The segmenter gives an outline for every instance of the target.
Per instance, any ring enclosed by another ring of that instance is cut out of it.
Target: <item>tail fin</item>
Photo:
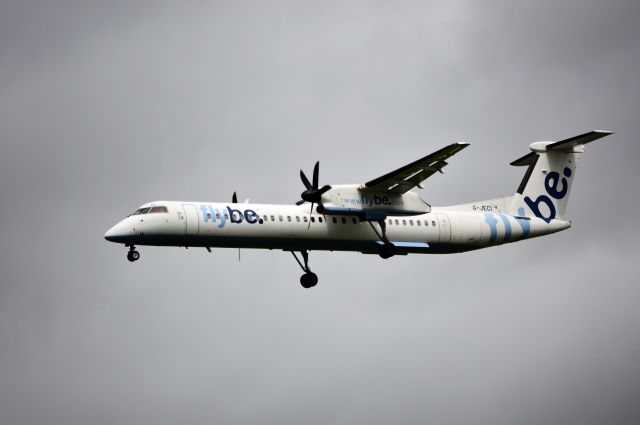
[[[526,173],[512,200],[510,213],[520,216],[537,216],[548,223],[555,219],[564,219],[566,207],[573,179],[575,175],[576,161],[584,150],[584,145],[588,143],[611,134],[609,131],[592,131],[587,133],[557,142],[536,142],[531,144],[530,148],[532,152],[512,162],[511,165],[518,166],[528,166]]]

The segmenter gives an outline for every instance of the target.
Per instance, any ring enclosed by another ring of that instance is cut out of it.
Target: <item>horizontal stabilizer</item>
[[[536,153],[532,152],[530,152],[524,156],[510,163],[510,165],[515,166],[529,166],[536,159],[537,155]]]
[[[557,142],[547,145],[547,150],[570,150],[579,145],[583,145],[601,138],[609,135],[614,133],[610,131],[595,130],[590,132],[561,141]]]
[[[581,146],[614,133],[610,131],[595,130],[584,134],[572,137],[568,139],[556,142],[549,143],[542,149],[556,151],[572,151],[577,146]],[[537,153],[533,151],[510,163],[514,166],[530,166],[537,158]],[[532,150],[534,145],[538,145],[538,143],[532,144]],[[539,144],[544,145],[544,142]]]

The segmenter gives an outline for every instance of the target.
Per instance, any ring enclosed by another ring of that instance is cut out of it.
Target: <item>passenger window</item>
[[[267,215],[263,215],[263,220],[264,222],[268,221]]]
[[[333,223],[337,223],[337,218],[336,217],[332,217],[332,219]]]
[[[229,216],[226,212],[224,215],[225,219],[229,219]]]
[[[303,221],[306,223],[308,220],[307,216],[303,216]]]
[[[310,220],[311,220],[312,223],[315,223],[315,217],[312,216]]]
[[[291,216],[287,216],[287,221],[290,222],[291,222]]]
[[[404,225],[408,224],[406,222],[406,220],[402,220],[402,224]]]
[[[352,223],[354,224],[358,223],[357,222],[356,218],[352,218]]]
[[[281,215],[279,215],[279,221],[282,222],[283,220],[283,216]]]
[[[216,217],[219,221],[220,219],[221,218],[219,213],[216,213]]]
[[[343,224],[346,224],[346,219],[347,218],[343,217],[342,216],[341,221]]]
[[[424,222],[425,226],[426,226],[430,225],[428,224],[428,220],[425,220]]]
[[[399,225],[399,220],[397,219],[395,219],[395,224],[398,225]]]
[[[321,224],[323,221],[322,217],[319,217],[318,220]]]
[[[300,217],[298,216],[296,216],[296,221],[299,222],[300,222]]]
[[[391,225],[393,224],[393,220],[392,219],[388,219],[387,222],[390,226]]]
[[[275,221],[275,216],[273,215],[271,215],[271,221]]]
[[[409,223],[412,227],[413,225],[413,220],[409,220]]]
[[[421,221],[420,220],[416,220],[416,222],[417,226],[421,226]]]
[[[432,225],[435,226],[436,226],[436,222],[434,221],[432,221]]]
[[[211,220],[212,217],[210,213],[206,213],[208,214],[206,215],[208,220]]]

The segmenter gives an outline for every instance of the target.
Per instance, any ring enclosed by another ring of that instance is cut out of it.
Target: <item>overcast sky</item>
[[[290,1],[0,1],[0,424],[392,424],[640,424],[640,293],[638,209],[640,111],[640,4],[636,1],[396,1],[392,2]],[[435,206],[513,194],[525,170],[508,166],[536,140],[559,140],[594,129],[614,130],[616,134],[589,145],[579,167],[568,210],[574,226],[569,231],[530,241],[459,255],[397,257],[386,261],[357,253],[311,252],[311,265],[321,280],[316,288],[304,291],[298,283],[300,271],[288,252],[243,250],[240,263],[236,251],[140,247],[141,261],[128,263],[124,247],[103,240],[105,230],[142,204],[157,199],[226,201],[236,189],[240,198],[262,203],[294,203],[303,189],[297,173],[321,160],[321,184],[361,183],[456,141],[473,145],[452,159],[444,175],[434,175],[420,195]]]

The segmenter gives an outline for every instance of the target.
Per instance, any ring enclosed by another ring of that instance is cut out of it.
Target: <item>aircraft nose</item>
[[[117,226],[113,226],[105,233],[104,237],[107,241],[114,242],[115,242],[116,233],[115,231],[115,227]]]
[[[120,223],[118,223],[112,227],[105,233],[104,237],[107,241],[114,242],[120,242],[123,240],[124,234],[122,231],[122,227]]]

